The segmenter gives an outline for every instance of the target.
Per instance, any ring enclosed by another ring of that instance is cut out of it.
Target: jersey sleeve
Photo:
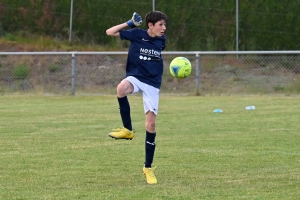
[[[120,32],[120,37],[122,40],[126,39],[124,40],[128,40],[130,41],[134,40],[134,34],[133,30],[135,29],[131,29],[127,30],[120,30],[119,34]]]

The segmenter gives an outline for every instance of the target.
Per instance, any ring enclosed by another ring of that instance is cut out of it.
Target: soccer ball
[[[183,57],[177,57],[173,59],[170,64],[170,71],[171,75],[175,77],[180,79],[188,77],[191,73],[192,68],[191,65],[190,61],[187,58]]]

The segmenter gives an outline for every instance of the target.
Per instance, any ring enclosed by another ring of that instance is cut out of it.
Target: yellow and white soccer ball
[[[192,68],[190,61],[187,58],[183,57],[177,57],[173,59],[170,64],[170,71],[171,75],[175,77],[180,79],[188,77],[191,74]]]

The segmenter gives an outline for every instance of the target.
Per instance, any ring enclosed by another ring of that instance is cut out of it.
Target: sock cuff
[[[146,137],[155,138],[156,137],[156,133],[151,133],[147,131],[146,132]]]
[[[121,97],[117,97],[117,98],[119,102],[122,101],[127,101],[127,96],[122,97],[120,98]]]

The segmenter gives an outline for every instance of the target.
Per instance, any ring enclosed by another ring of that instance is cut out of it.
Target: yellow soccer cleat
[[[156,167],[152,168],[147,168],[143,167],[143,173],[145,174],[146,178],[148,184],[157,184],[157,180],[155,176],[153,171],[154,171]]]
[[[136,131],[133,130],[131,131],[125,128],[120,128],[116,129],[113,129],[113,132],[109,133],[109,136],[116,139],[121,139],[132,140],[134,136],[134,132]]]

